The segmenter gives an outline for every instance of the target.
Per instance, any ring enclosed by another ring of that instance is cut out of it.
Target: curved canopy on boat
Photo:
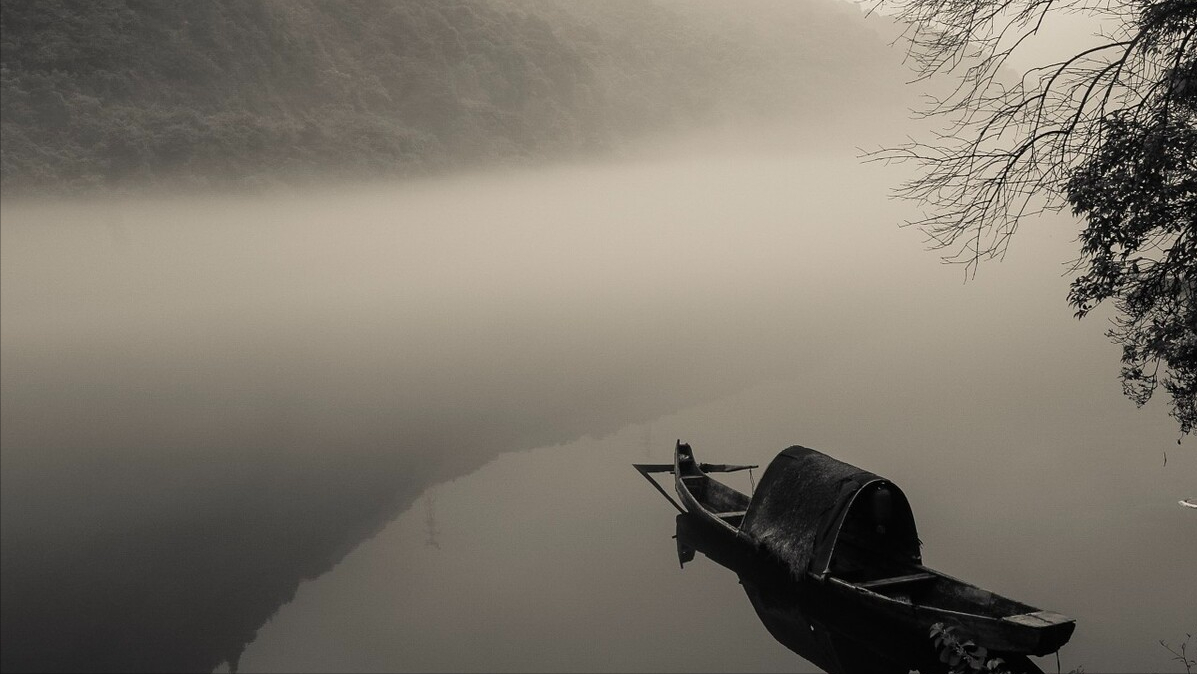
[[[898,487],[884,478],[805,447],[795,446],[782,451],[770,464],[755,491],[741,528],[763,548],[788,565],[795,577],[801,578],[809,572],[821,577],[831,573],[849,580],[867,580],[921,561],[920,546],[913,515],[906,497]]]

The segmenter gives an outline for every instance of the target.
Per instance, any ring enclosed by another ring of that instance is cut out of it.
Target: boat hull
[[[685,510],[711,526],[747,541],[747,535],[739,530],[739,525],[744,509],[748,506],[749,497],[709,477],[694,460],[687,445],[680,443],[675,451],[674,474],[675,490]],[[728,515],[739,513],[740,518],[729,518]]]
[[[937,623],[952,627],[992,651],[1042,656],[1055,652],[1069,640],[1075,628],[1075,621],[1057,613],[1032,609],[1026,613],[1010,616],[996,616],[959,610],[955,610],[884,595],[834,577],[819,579],[812,576],[811,581],[822,583],[829,592],[847,602],[925,634]],[[932,571],[947,581],[955,580]],[[954,581],[970,588],[980,590],[960,581]]]

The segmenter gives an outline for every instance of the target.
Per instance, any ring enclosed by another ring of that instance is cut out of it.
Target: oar
[[[705,472],[734,472],[758,468],[758,465],[745,465],[723,464],[715,464],[701,463],[700,468]]]
[[[680,512],[687,512],[679,505],[669,495],[654,479],[650,477],[649,473],[666,472],[673,472],[673,464],[633,464],[634,468],[658,491]]]

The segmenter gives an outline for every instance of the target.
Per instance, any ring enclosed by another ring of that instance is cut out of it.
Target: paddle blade
[[[634,468],[643,474],[666,472],[672,473],[674,468],[673,464],[633,464]]]

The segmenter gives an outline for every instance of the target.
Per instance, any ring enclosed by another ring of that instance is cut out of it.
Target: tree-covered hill
[[[895,57],[856,8],[837,0],[709,2],[518,0],[408,0],[351,2],[310,0],[122,0],[5,2],[0,5],[0,174],[4,191],[84,189],[169,180],[233,184],[319,173],[422,173],[476,162],[515,161],[612,147],[651,132],[673,132],[736,115],[799,115],[851,104],[886,79],[876,72]]]

